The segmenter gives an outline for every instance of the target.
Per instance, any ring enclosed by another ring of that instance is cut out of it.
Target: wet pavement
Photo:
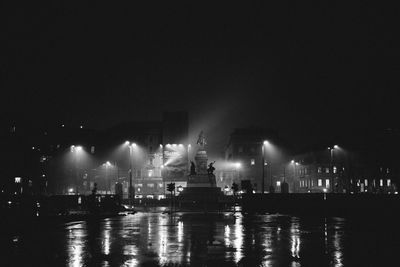
[[[139,213],[100,220],[73,222],[50,227],[44,226],[7,235],[3,234],[0,240],[2,247],[2,266],[390,266],[395,266],[400,250],[399,232],[392,230],[398,223],[389,222],[371,223],[370,219],[350,220],[341,218],[299,217],[280,215],[244,215],[230,212],[220,213],[178,213],[172,216],[158,212],[139,212]]]

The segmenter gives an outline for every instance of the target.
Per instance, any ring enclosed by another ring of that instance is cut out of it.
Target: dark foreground
[[[140,212],[130,215],[104,219],[55,224],[39,223],[17,229],[2,229],[0,237],[1,251],[1,266],[216,266],[397,266],[400,247],[400,239],[399,222],[393,219],[385,221],[375,218],[373,214],[367,217],[347,219],[332,217],[297,217],[282,215],[243,215],[239,213],[179,213],[172,217],[160,212]]]

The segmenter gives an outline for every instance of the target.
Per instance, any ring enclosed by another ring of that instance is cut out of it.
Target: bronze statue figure
[[[195,168],[196,168],[194,163],[195,162],[191,161],[190,171],[190,175],[196,175],[196,171]]]
[[[214,170],[215,170],[215,166],[214,168],[213,165],[215,162],[215,161],[211,163],[210,162],[207,169],[207,173],[210,175],[212,175]]]

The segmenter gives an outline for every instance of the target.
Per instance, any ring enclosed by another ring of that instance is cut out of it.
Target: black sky
[[[355,1],[339,3],[334,1],[304,2],[261,1],[257,3],[241,3],[207,4],[203,2],[190,5],[153,2],[146,4],[104,2],[62,1],[9,3],[1,9],[2,26],[1,37],[1,112],[7,116],[21,115],[31,120],[58,122],[84,123],[86,127],[104,128],[122,121],[135,120],[159,119],[163,110],[187,109],[190,113],[192,134],[204,128],[213,146],[220,151],[233,127],[256,125],[274,128],[292,142],[308,144],[361,129],[398,127],[399,106],[396,92],[399,85],[399,36],[397,26],[397,9],[391,6]]]

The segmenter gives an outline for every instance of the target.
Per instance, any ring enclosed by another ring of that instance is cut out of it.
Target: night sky
[[[275,129],[293,143],[310,144],[345,134],[350,135],[361,130],[392,127],[397,129],[399,108],[396,90],[399,86],[399,33],[396,27],[398,10],[393,7],[354,1],[339,3],[327,0],[321,3],[270,1],[256,4],[245,1],[239,5],[229,2],[219,5],[202,2],[191,5],[152,2],[147,5],[132,4],[137,1],[118,4],[114,1],[85,3],[81,1],[28,1],[24,4],[9,1],[0,9],[1,21],[1,108],[2,117],[22,116],[32,121],[79,124],[92,128],[105,128],[123,121],[161,119],[162,111],[189,110],[192,138],[203,128],[208,137],[211,150],[220,151],[233,128],[254,125]]]

